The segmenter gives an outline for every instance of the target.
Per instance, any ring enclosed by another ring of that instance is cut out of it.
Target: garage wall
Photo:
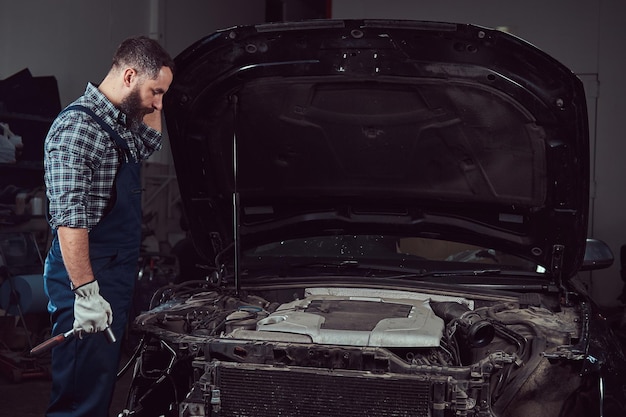
[[[166,49],[174,56],[195,40],[218,29],[232,25],[263,22],[265,17],[265,2],[244,0],[179,0],[175,1],[157,0],[53,0],[0,0],[0,80],[28,67],[34,76],[54,75],[58,81],[62,105],[67,104],[82,93],[87,82],[99,82],[109,69],[111,56],[118,44],[128,36],[142,34],[159,38]]]
[[[238,25],[261,23],[265,21],[265,0],[259,0],[183,0],[171,1],[161,0],[164,6],[164,23],[165,47],[174,57],[193,42],[220,29]]]
[[[606,306],[617,305],[623,285],[620,275],[620,246],[626,243],[626,140],[623,127],[626,114],[626,101],[623,97],[626,90],[626,55],[623,51],[623,41],[626,37],[626,2],[618,0],[531,0],[523,1],[481,0],[384,0],[333,0],[332,18],[378,18],[452,21],[493,27],[506,26],[510,32],[532,43],[562,62],[583,79],[587,95],[590,117],[592,181],[591,216],[588,236],[604,240],[609,244],[616,258],[614,267],[583,276],[596,302]]]
[[[626,118],[626,102],[624,98],[626,91],[626,55],[623,51],[626,37],[626,2],[619,0],[605,0],[600,2],[600,13],[598,63],[599,93],[598,99],[596,132],[595,199],[592,227],[593,236],[604,240],[609,243],[616,257],[616,263],[611,269],[595,273],[593,283],[593,294],[600,304],[615,304],[615,297],[622,292],[623,282],[616,278],[620,274],[621,267],[619,263],[620,249],[626,242],[626,132],[624,127]]]

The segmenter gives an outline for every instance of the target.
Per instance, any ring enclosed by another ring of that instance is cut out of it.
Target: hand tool
[[[48,339],[30,350],[30,355],[38,355],[43,353],[64,342],[75,335],[78,332],[73,329]],[[110,327],[108,327],[103,330],[104,335],[109,343],[114,343],[116,339],[114,334]]]

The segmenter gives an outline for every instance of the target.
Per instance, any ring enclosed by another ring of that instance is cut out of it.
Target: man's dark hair
[[[168,67],[174,72],[174,61],[167,52],[156,40],[143,36],[129,38],[123,41],[119,46],[113,57],[113,67],[129,66],[133,68],[140,74],[144,74],[154,80],[163,66]]]

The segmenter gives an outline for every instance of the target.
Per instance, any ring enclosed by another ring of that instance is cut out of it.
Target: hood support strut
[[[237,186],[238,165],[237,144],[237,136],[235,128],[236,124],[235,122],[237,115],[237,96],[231,96],[231,100],[233,113],[233,121],[232,154],[233,174],[234,190],[232,196],[233,223],[234,263],[234,278],[235,294],[238,295],[240,291],[240,198]]]

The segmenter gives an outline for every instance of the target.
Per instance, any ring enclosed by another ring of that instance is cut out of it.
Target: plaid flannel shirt
[[[58,116],[51,126],[44,144],[44,162],[46,190],[49,202],[50,225],[54,228],[61,226],[91,229],[101,220],[111,201],[116,173],[119,166],[118,153],[110,136],[86,113],[79,111],[69,111]],[[161,133],[143,124],[134,132],[127,128],[125,115],[117,108],[92,84],[88,84],[84,94],[72,104],[79,104],[90,108],[126,140],[132,155],[138,160],[144,160],[155,151],[161,148]]]

